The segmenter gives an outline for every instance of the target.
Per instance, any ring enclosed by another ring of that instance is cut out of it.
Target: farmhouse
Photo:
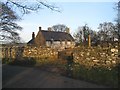
[[[36,36],[35,35],[34,31],[32,34],[32,38],[28,43],[28,45],[34,45],[40,47],[38,46],[42,46],[43,48],[43,46],[47,47],[56,48],[64,48],[62,49],[69,48],[73,48],[75,46],[75,42],[72,36],[70,35],[69,30],[68,28],[66,31],[67,32],[54,31],[53,32],[49,26],[48,30],[42,30],[40,26],[39,29],[39,30]]]

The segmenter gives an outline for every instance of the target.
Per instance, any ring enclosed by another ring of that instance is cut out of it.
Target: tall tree
[[[68,31],[68,27],[66,25],[62,24],[56,24],[58,25],[53,25],[52,28],[53,32],[54,31],[66,32],[67,29]]]
[[[116,35],[117,32],[115,31],[117,30],[116,25],[115,25],[111,22],[103,22],[105,23],[100,23],[98,29],[99,29],[98,34],[101,41],[114,41],[115,38],[118,38]]]
[[[37,0],[31,1],[27,0],[19,1],[21,0],[16,1],[18,0],[2,0],[4,1],[0,1],[0,11],[2,12],[0,16],[0,22],[1,20],[0,27],[0,39],[5,39],[6,36],[7,39],[14,40],[18,40],[20,39],[19,34],[17,31],[17,30],[21,30],[22,28],[16,24],[16,22],[19,18],[20,17],[22,17],[22,15],[27,14],[31,12],[37,11],[44,8],[45,7],[51,9],[51,10],[60,12],[59,8],[54,5],[50,4],[49,3],[45,1]],[[19,14],[19,17],[18,16]]]
[[[19,1],[15,0],[3,0],[3,4],[4,3],[14,11],[16,12],[16,9],[19,13],[20,14],[24,14],[22,15],[27,14],[31,12],[37,11],[44,8],[45,7],[50,9],[56,11],[60,12],[59,8],[54,5],[51,4],[44,0],[32,0],[34,1],[26,0],[17,0]]]
[[[83,27],[83,29],[84,41],[86,43],[89,33],[90,29],[87,25],[86,23]]]
[[[2,12],[0,16],[0,22],[1,20],[0,25],[0,38],[2,39],[18,42],[20,40],[19,33],[18,34],[17,30],[21,30],[23,28],[21,27],[15,23],[16,21],[20,19],[15,13],[15,12],[10,9],[12,8],[9,8],[6,4],[2,3],[0,3],[2,6]]]
[[[116,35],[118,35],[118,39],[120,43],[120,1],[118,1],[117,6],[118,13],[117,22],[117,28],[118,32],[117,30],[118,34]]]
[[[120,41],[120,0],[118,0],[118,2],[116,4],[115,9],[117,12],[117,18],[115,19],[116,23],[116,31],[115,29],[116,33],[117,38],[118,36],[119,43]]]
[[[84,38],[83,35],[83,27],[78,27],[77,33],[76,31],[73,36],[77,44],[78,43],[82,43]]]
[[[74,33],[74,37],[76,42],[79,43],[86,43],[88,40],[88,36],[90,33],[91,39],[92,40],[90,41],[95,42],[96,38],[96,31],[91,30],[89,26],[86,24],[83,26],[78,27],[78,31]]]

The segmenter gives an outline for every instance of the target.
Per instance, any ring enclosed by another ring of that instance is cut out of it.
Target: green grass
[[[89,69],[82,65],[74,65],[73,70],[73,78],[80,79],[81,79],[92,82],[103,85],[114,87],[118,87],[118,68],[117,67],[113,68],[110,70],[106,68],[100,67],[93,67]]]

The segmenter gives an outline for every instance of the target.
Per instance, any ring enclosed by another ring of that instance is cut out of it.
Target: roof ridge
[[[42,30],[40,31],[50,32],[61,33],[63,33],[70,34],[70,33],[59,31],[50,31],[46,30]]]

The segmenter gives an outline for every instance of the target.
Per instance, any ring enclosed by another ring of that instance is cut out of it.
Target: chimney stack
[[[52,31],[52,28],[50,27],[48,27],[48,31]]]
[[[41,27],[39,27],[39,31],[41,31]]]
[[[70,29],[68,28],[66,29],[66,33],[70,34],[68,33],[70,33]]]
[[[33,31],[32,35],[32,39],[35,39],[35,33]]]

